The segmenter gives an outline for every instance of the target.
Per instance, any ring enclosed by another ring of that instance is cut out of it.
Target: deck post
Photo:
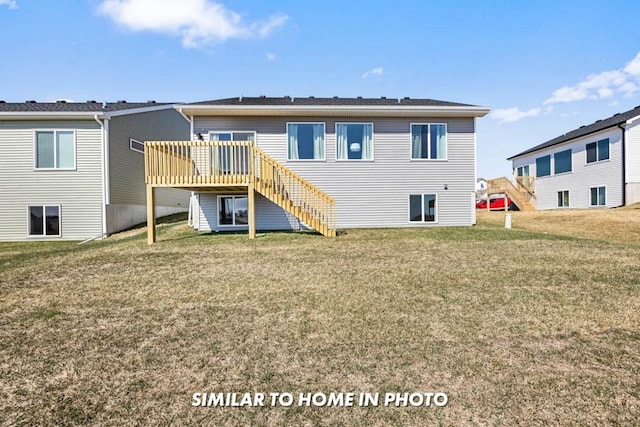
[[[248,189],[248,209],[249,235],[249,239],[255,239],[255,234],[256,234],[255,230],[256,226],[255,217],[255,192],[253,180],[249,182]]]
[[[155,188],[151,184],[147,184],[146,198],[147,200],[147,241],[149,245],[155,243],[156,239],[156,233],[155,210]]]

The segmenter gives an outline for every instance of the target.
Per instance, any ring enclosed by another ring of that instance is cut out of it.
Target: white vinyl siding
[[[623,187],[621,129],[614,127],[606,130],[570,141],[513,159],[513,168],[517,170],[521,167],[529,166],[531,175],[536,176],[535,183],[535,205],[538,210],[558,209],[558,192],[566,190],[570,192],[570,208],[586,208],[591,207],[590,192],[590,187],[606,186],[606,207],[614,207],[622,205],[623,201],[622,197]],[[552,174],[548,176],[539,177],[536,167],[536,159],[545,156],[552,156],[552,162],[551,167],[553,172],[553,154],[571,150],[571,173]],[[591,163],[586,163],[586,148],[588,144],[607,139],[609,143],[609,159]]]
[[[326,162],[289,162],[287,138],[287,118],[265,117],[195,117],[194,138],[200,133],[236,129],[257,131],[256,144],[266,152],[333,197],[336,202],[336,218],[338,228],[359,227],[390,227],[429,226],[434,224],[420,223],[410,223],[407,218],[408,195],[413,194],[438,194],[438,226],[472,225],[473,220],[471,196],[475,190],[475,122],[473,118],[376,118],[368,120],[348,120],[343,117],[300,117],[299,122],[326,122]],[[337,145],[335,129],[336,123],[347,123],[362,122],[372,123],[375,155],[375,161],[338,161],[336,154]],[[445,123],[447,127],[447,161],[411,161],[411,123],[418,122],[424,123]],[[257,214],[256,221],[260,221],[261,216]]]

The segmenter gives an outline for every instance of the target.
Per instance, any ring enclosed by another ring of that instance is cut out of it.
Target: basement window
[[[219,226],[248,226],[248,198],[245,196],[220,196],[218,199],[218,206],[219,210],[218,221]]]
[[[569,191],[567,190],[562,190],[564,191],[559,191],[557,194],[558,199],[557,200],[558,204],[556,205],[559,207],[569,207]]]
[[[590,206],[594,207],[597,206],[606,206],[606,187],[603,186],[599,187],[594,187],[590,188]]]
[[[421,195],[409,195],[409,222],[437,222],[437,195],[433,194],[423,194]]]
[[[35,206],[28,206],[28,236],[33,237],[60,237],[60,205],[37,205]]]

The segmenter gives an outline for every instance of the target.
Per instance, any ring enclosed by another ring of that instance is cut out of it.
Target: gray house
[[[326,235],[335,235],[335,228],[364,227],[461,226],[475,224],[476,134],[475,118],[488,114],[489,108],[428,99],[302,98],[239,97],[176,106],[177,111],[189,118],[191,141],[170,143],[148,142],[147,178],[150,212],[158,203],[154,202],[154,189],[168,187],[192,191],[191,214],[193,228],[203,231],[249,230],[250,236],[255,229],[276,230],[314,228]]]
[[[519,183],[527,182],[534,195],[532,202],[538,210],[565,208],[614,207],[640,202],[640,106],[632,109],[578,128],[508,158],[512,161],[515,180]]]
[[[152,139],[183,139],[189,137],[189,122],[171,104],[118,102],[105,104],[92,101],[85,103],[39,103],[32,101],[21,103],[7,103],[0,100],[0,219],[0,240],[7,241],[49,239],[63,239],[80,240],[103,236],[144,221],[146,217],[144,174],[144,141]],[[171,189],[163,189],[157,193],[158,216],[188,210],[189,192]]]

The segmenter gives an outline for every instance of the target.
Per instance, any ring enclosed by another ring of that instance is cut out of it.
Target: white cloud
[[[272,53],[267,53],[266,55],[266,59],[269,61],[275,61],[277,58],[276,54]]]
[[[620,69],[605,71],[600,73],[588,75],[586,78],[575,85],[562,87],[553,92],[552,96],[545,101],[544,104],[562,103],[566,103],[588,99],[607,99],[611,98],[616,94],[621,94],[625,96],[633,96],[640,88],[640,53],[638,53],[630,62]]]
[[[365,72],[362,76],[363,79],[366,79],[370,77],[371,76],[381,76],[383,73],[383,68],[381,67],[378,67],[374,68]]]
[[[499,121],[499,123],[509,123],[518,121],[526,117],[534,117],[539,115],[543,111],[541,107],[534,108],[524,111],[517,107],[514,107],[506,109],[498,109],[494,110],[490,113],[490,117],[494,119]]]
[[[0,5],[4,5],[8,6],[9,9],[19,9],[15,0],[0,0]]]
[[[223,5],[211,0],[103,0],[97,9],[98,13],[109,18],[118,24],[132,31],[146,31],[173,35],[181,37],[183,46],[189,48],[199,47],[225,41],[229,39],[237,38],[266,37],[272,32],[283,25],[289,17],[281,13],[273,15],[261,22],[246,23],[240,14],[228,9]]]

